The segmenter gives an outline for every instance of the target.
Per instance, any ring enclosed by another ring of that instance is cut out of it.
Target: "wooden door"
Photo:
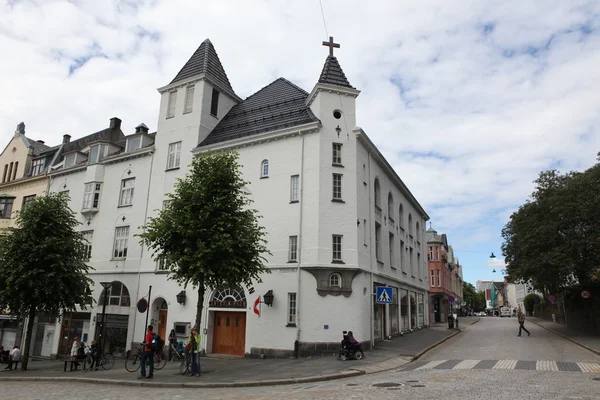
[[[164,340],[165,340],[165,343],[168,343],[168,339],[166,336],[167,320],[168,310],[160,310],[159,313],[158,327],[157,332],[160,337]]]
[[[213,339],[213,353],[236,355],[244,355],[245,353],[246,312],[215,312],[214,320]]]

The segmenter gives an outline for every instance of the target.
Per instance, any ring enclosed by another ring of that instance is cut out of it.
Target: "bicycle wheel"
[[[138,355],[137,354],[135,355],[131,355],[126,359],[125,363],[125,367],[127,371],[131,372],[135,372],[139,370],[141,366],[141,361]]]
[[[81,371],[84,372],[84,373],[89,371],[92,363],[92,358],[89,356],[83,360],[82,365]]]
[[[104,370],[109,370],[113,367],[115,363],[115,359],[114,355],[110,354],[104,354],[102,357],[101,361],[101,365]]]
[[[188,371],[189,373],[191,362],[191,358],[188,356],[186,356],[181,359],[180,368],[180,372],[182,375],[187,373]]]
[[[159,370],[160,370],[165,367],[167,363],[167,359],[165,357],[161,356],[159,357],[155,355],[154,360],[154,369]]]

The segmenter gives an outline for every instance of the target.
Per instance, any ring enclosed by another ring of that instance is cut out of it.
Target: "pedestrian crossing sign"
[[[380,286],[376,287],[376,303],[379,304],[392,304],[392,299],[393,295],[392,288],[390,287],[385,287]]]

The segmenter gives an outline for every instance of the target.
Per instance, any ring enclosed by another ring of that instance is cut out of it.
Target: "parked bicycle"
[[[95,371],[100,367],[105,370],[109,370],[114,367],[115,362],[115,358],[113,354],[103,353],[94,355],[93,349],[89,347],[86,347],[86,357],[82,363],[82,367],[81,371],[85,373],[91,370],[93,363]],[[95,363],[94,362],[94,358],[96,358]]]
[[[185,358],[185,353],[182,349],[182,351],[179,350],[171,343],[168,350],[170,360],[177,361],[179,362]]]
[[[189,351],[185,351],[181,359],[180,368],[180,373],[183,375],[191,371],[191,354]]]
[[[125,363],[125,367],[127,371],[131,372],[135,372],[139,370],[141,366],[142,355],[144,346],[139,346],[136,352],[132,354],[130,351]],[[163,355],[162,349],[153,355],[152,359],[154,363],[154,370],[160,370],[166,366],[167,360]],[[147,366],[149,366],[149,360],[147,360]]]

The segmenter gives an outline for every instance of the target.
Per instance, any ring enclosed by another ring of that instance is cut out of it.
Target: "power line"
[[[326,21],[323,8],[322,0],[319,0],[322,16],[323,21],[325,30],[326,32],[326,37],[329,37],[328,31],[326,23]]]

